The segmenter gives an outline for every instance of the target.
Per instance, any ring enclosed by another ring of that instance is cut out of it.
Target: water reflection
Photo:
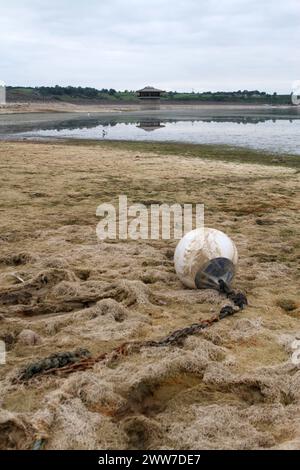
[[[104,128],[112,128],[121,124],[128,127],[135,126],[140,129],[149,132],[166,127],[165,125],[186,122],[192,125],[202,123],[227,123],[249,125],[254,125],[271,122],[274,123],[283,120],[292,124],[300,119],[300,114],[295,114],[295,117],[281,115],[275,116],[244,115],[238,116],[238,115],[198,117],[180,116],[176,117],[142,116],[124,116],[95,117],[89,114],[70,119],[61,119],[53,122],[49,121],[34,123],[36,122],[20,122],[7,125],[0,121],[0,135],[11,133],[19,133],[29,131],[34,132],[44,130],[53,130],[58,132],[65,130],[79,130],[91,129],[99,127]]]
[[[168,124],[187,123],[193,125],[201,123],[227,123],[247,125],[254,125],[271,122],[274,123],[283,120],[292,124],[300,119],[300,114],[294,117],[278,116],[229,116],[189,117],[176,117],[172,118],[168,117],[164,118],[154,117],[142,117],[136,116],[128,117],[124,116],[102,117],[94,117],[90,114],[70,119],[62,119],[57,121],[41,122],[37,123],[33,122],[20,122],[7,125],[0,121],[0,136],[6,134],[26,132],[28,131],[35,132],[46,130],[59,132],[65,130],[69,131],[91,129],[99,127],[104,128],[112,128],[121,124],[128,127],[135,126],[140,129],[149,132],[159,129],[165,128]]]
[[[137,123],[136,127],[143,130],[147,132],[152,132],[158,129],[164,128],[165,126],[163,123],[162,125],[160,120],[147,119],[149,120],[144,120]]]

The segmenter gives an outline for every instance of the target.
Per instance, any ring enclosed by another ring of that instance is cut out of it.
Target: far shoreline
[[[64,102],[46,101],[44,102],[9,102],[4,105],[0,105],[0,114],[39,113],[87,113],[99,113],[124,112],[145,111],[138,102],[130,103],[123,102],[111,103],[101,102],[97,103],[93,102],[89,103],[88,102],[80,103]],[[277,105],[251,103],[243,104],[226,102],[228,103],[209,102],[203,103],[186,101],[173,103],[161,101],[159,110],[164,110],[175,111],[183,108],[187,109],[212,110],[255,110],[288,109],[297,109],[296,105],[276,104]]]

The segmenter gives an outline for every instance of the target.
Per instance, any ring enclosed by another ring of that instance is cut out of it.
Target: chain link
[[[163,347],[182,344],[187,337],[198,333],[204,329],[211,326],[215,323],[229,316],[233,315],[244,308],[248,303],[246,296],[241,292],[236,292],[230,289],[224,281],[219,280],[219,289],[221,293],[225,294],[228,299],[232,301],[235,307],[228,305],[222,307],[219,313],[210,318],[180,329],[176,330],[161,340],[152,340],[141,342],[126,342],[109,352],[106,352],[94,358],[89,357],[89,351],[83,350],[80,352],[87,357],[81,359],[77,351],[76,361],[70,358],[70,363],[66,365],[62,363],[55,367],[42,368],[43,363],[50,365],[49,358],[47,358],[39,362],[39,367],[36,367],[36,364],[32,364],[25,369],[26,373],[22,371],[17,380],[18,381],[27,381],[35,375],[40,374],[44,375],[55,374],[63,375],[78,371],[90,369],[97,363],[107,360],[113,360],[138,352],[144,347]],[[49,357],[57,360],[57,355],[53,355]],[[60,353],[61,356],[65,353]]]

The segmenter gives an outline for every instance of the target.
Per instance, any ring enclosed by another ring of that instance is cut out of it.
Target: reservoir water
[[[66,138],[106,140],[121,140],[167,142],[179,142],[201,144],[223,144],[282,153],[300,154],[300,107],[274,108],[266,108],[242,110],[236,109],[221,110],[209,109],[183,109],[179,111],[164,110],[116,113],[37,113],[30,114],[0,115],[0,138],[43,139],[53,138],[57,139]]]

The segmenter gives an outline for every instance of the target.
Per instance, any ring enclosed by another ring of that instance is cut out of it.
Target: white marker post
[[[0,105],[5,105],[6,103],[6,86],[4,82],[0,80]]]
[[[300,80],[298,80],[293,82],[292,89],[291,100],[293,105],[295,105],[299,106],[300,104]]]

